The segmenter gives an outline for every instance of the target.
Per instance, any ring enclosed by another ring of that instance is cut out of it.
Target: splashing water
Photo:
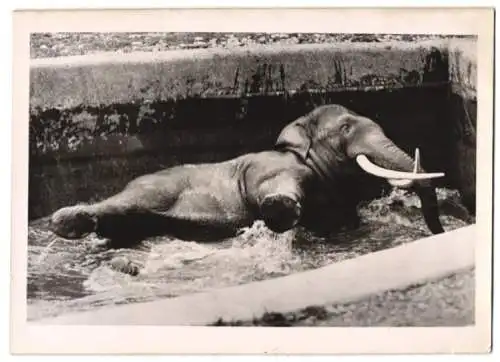
[[[361,225],[357,230],[343,231],[327,237],[319,237],[308,231],[300,228],[281,234],[276,234],[267,229],[262,221],[255,222],[253,226],[242,230],[238,236],[218,243],[207,244],[177,240],[169,237],[150,238],[134,249],[106,249],[100,240],[90,236],[77,242],[58,238],[44,228],[45,219],[30,223],[28,239],[28,320],[34,320],[45,317],[59,315],[70,311],[89,310],[99,306],[123,304],[171,297],[286,275],[318,267],[398,245],[431,235],[424,222],[420,210],[420,201],[417,196],[395,189],[388,195],[360,206]],[[106,262],[119,254],[142,265],[141,273],[135,277],[111,270]],[[446,230],[452,230],[474,221],[465,222],[454,215],[442,213],[441,220]],[[458,192],[445,189],[438,189],[438,199],[453,202],[458,199]]]

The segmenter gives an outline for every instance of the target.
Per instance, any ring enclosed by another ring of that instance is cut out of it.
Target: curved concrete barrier
[[[175,298],[145,303],[105,308],[95,311],[64,315],[31,323],[38,324],[100,325],[207,325],[215,322],[221,318],[225,321],[240,320],[249,320],[260,317],[267,312],[277,312],[284,313],[298,310],[313,305],[321,305],[355,301],[372,294],[392,289],[401,289],[417,283],[440,278],[455,272],[472,267],[475,262],[476,226],[473,225],[390,249],[363,256],[317,269],[280,278]]]

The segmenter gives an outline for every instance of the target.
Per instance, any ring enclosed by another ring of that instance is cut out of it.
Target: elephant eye
[[[341,133],[346,134],[350,132],[351,128],[352,128],[350,124],[345,123],[341,125],[340,130]]]

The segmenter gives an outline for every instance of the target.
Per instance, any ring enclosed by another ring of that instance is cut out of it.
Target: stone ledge
[[[32,59],[30,69],[30,107],[45,109],[68,109],[78,107],[99,106],[195,97],[253,94],[268,94],[275,92],[314,88],[331,89],[349,87],[360,88],[378,86],[389,88],[396,86],[421,84],[443,81],[448,81],[446,65],[442,54],[446,49],[446,41],[423,41],[414,43],[399,42],[314,44],[281,46],[258,46],[231,50],[218,48],[210,49],[178,50],[153,53],[137,53],[123,54],[117,53],[42,59]]]

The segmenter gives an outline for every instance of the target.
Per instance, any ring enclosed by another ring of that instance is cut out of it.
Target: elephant
[[[325,212],[330,208],[342,209],[349,201],[342,189],[345,176],[355,171],[363,171],[386,180],[395,187],[403,187],[416,192],[421,201],[424,220],[432,233],[436,234],[444,231],[439,218],[438,200],[431,179],[442,177],[444,173],[426,173],[419,163],[394,144],[376,122],[341,105],[329,104],[317,107],[285,126],[279,135],[273,149],[247,154],[222,162],[178,165],[154,173],[141,176],[128,183],[122,191],[100,202],[63,207],[52,214],[49,223],[50,230],[58,236],[68,239],[79,239],[93,233],[122,247],[152,236],[169,235],[180,239],[203,242],[216,241],[236,235],[241,228],[249,226],[256,220],[263,220],[266,226],[274,232],[281,233],[300,225],[311,229],[327,216]],[[356,209],[351,207],[341,214],[356,221]],[[336,224],[333,219],[325,224]]]

